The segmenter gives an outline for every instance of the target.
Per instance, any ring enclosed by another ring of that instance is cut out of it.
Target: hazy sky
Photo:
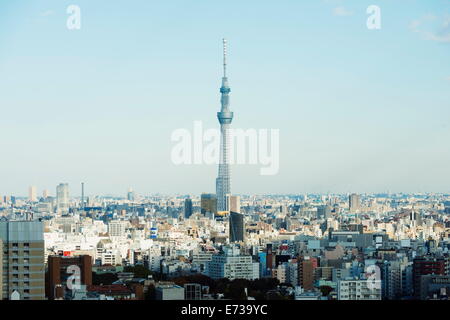
[[[450,192],[450,1],[446,0],[355,0],[227,1],[193,0],[189,1],[109,0],[2,0],[0,4],[0,194],[27,195],[28,185],[37,185],[39,194],[46,188],[54,195],[57,183],[68,182],[73,196],[79,195],[80,182],[85,181],[87,194],[125,194],[130,186],[139,194],[215,192],[216,165],[174,165],[171,160],[171,133],[178,128],[192,129],[194,120],[202,120],[205,128],[218,128],[216,113],[220,109],[221,39],[225,36],[229,42],[229,78],[231,89],[231,108],[235,116],[232,127],[280,129],[280,170],[276,176],[260,176],[259,165],[233,166],[232,171],[232,191],[236,193],[268,193],[418,191]],[[81,30],[67,30],[67,8],[72,3],[81,7]],[[366,29],[367,7],[374,4],[381,8],[381,30]]]

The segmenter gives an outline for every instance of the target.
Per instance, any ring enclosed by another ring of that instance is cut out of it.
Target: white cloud
[[[353,15],[353,12],[350,11],[343,7],[337,7],[333,9],[333,14],[336,16],[348,16]]]
[[[429,14],[417,19],[412,21],[409,26],[412,31],[417,33],[427,40],[431,40],[437,42],[450,43],[450,16],[446,16],[442,21],[437,17],[433,15]]]

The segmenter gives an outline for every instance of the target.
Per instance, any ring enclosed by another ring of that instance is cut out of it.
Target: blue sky
[[[139,194],[214,192],[217,169],[214,165],[175,166],[171,161],[171,133],[178,128],[192,129],[194,120],[202,120],[207,128],[218,127],[216,112],[220,109],[221,39],[225,36],[229,42],[229,78],[231,89],[231,107],[235,114],[232,126],[242,128],[280,128],[280,172],[274,176],[259,176],[259,166],[233,166],[232,191],[236,193],[373,192],[383,191],[426,192],[450,192],[450,65],[450,1],[335,0],[271,1],[173,1],[39,0],[17,1],[5,0],[0,3],[0,127],[1,139],[0,194],[26,195],[29,184],[53,192],[59,182],[69,182],[73,195],[78,195],[80,182],[85,181],[88,194],[124,194],[131,185]],[[71,3],[81,7],[81,30],[68,30],[66,9]],[[374,4],[381,8],[381,30],[368,30],[366,7]]]

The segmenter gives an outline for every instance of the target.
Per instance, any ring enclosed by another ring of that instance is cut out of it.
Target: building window
[[[29,248],[29,243],[24,243],[24,247],[27,248]]]

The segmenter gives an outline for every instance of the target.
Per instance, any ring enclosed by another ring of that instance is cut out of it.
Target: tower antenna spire
[[[224,77],[226,77],[226,73],[227,59],[226,61],[227,55],[227,41],[224,37],[223,39],[223,67]]]

